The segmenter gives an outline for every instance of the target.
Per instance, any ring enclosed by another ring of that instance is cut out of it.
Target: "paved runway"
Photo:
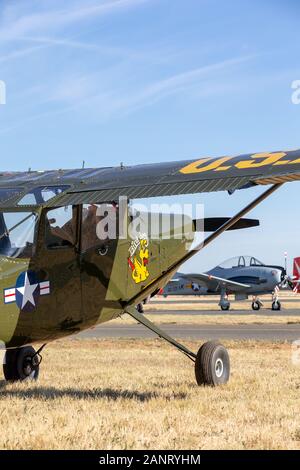
[[[187,339],[212,340],[218,339],[249,340],[289,341],[290,342],[300,339],[300,324],[273,324],[231,325],[187,325],[189,324],[181,325],[177,324],[175,325],[168,324],[164,325],[158,325],[170,335],[176,338]],[[124,320],[124,325],[116,324],[112,322],[105,324],[94,329],[86,331],[80,334],[79,337],[84,338],[151,338],[156,336],[142,325],[125,323]]]
[[[178,296],[175,301],[169,298],[164,300],[156,299],[157,298],[151,299],[150,305],[154,305],[159,306],[177,304],[175,305],[186,304],[192,304],[190,305],[197,304],[199,305],[204,304],[212,304],[216,305],[219,301],[219,297],[215,298],[207,298],[203,297],[195,298],[187,298],[186,296],[182,299],[178,299]],[[295,297],[279,298],[284,308],[284,304],[299,304],[300,300],[299,296]],[[269,298],[261,298],[262,301],[266,308],[272,304],[270,295]],[[231,303],[234,308],[235,300],[230,299]],[[251,298],[248,302],[249,308],[251,305]],[[247,304],[247,301],[244,302]]]
[[[212,324],[214,315],[231,316],[249,316],[253,315],[258,316],[266,316],[271,317],[280,315],[281,317],[284,316],[288,317],[292,316],[299,317],[300,322],[300,309],[295,308],[282,309],[279,313],[270,309],[264,308],[258,311],[254,311],[250,308],[241,310],[235,310],[234,308],[229,311],[213,310],[162,310],[154,310],[147,308],[146,314],[163,316],[168,314],[172,315],[192,316],[211,315],[212,319]]]

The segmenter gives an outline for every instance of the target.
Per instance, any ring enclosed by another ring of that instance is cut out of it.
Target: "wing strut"
[[[147,286],[129,300],[122,305],[124,309],[129,306],[138,304],[140,300],[150,295],[160,286],[162,281],[168,279],[171,274],[177,271],[180,266],[217,238],[224,232],[229,229],[234,225],[249,212],[272,194],[285,183],[279,183],[273,185],[264,192],[234,216],[227,221],[217,230],[205,239],[203,243],[199,244],[196,248],[190,251],[179,260],[171,266],[158,277],[155,279]]]
[[[124,311],[136,320],[150,330],[156,334],[161,338],[162,338],[182,352],[194,362],[196,358],[196,354],[195,354],[187,348],[179,343],[162,330],[149,320],[142,314],[137,311],[135,307],[127,307]]]

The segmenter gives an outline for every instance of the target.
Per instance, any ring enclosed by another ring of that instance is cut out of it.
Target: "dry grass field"
[[[291,364],[291,345],[257,342],[225,342],[231,353],[232,374],[230,383],[226,386],[214,389],[196,387],[193,372],[193,365],[188,359],[159,340],[81,340],[75,339],[56,342],[48,346],[44,353],[39,382],[6,385],[0,378],[0,425],[2,430],[0,441],[0,449],[232,449],[300,449],[300,368]],[[191,348],[196,349],[198,344],[190,342]]]

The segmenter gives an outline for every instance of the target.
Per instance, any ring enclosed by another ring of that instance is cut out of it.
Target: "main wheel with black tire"
[[[256,311],[260,310],[261,307],[259,302],[255,301],[253,302],[252,303],[252,308],[255,312]]]
[[[281,309],[281,305],[280,301],[274,301],[272,304],[272,311],[280,311]]]
[[[3,367],[4,376],[7,381],[23,381],[27,379],[37,380],[39,375],[39,360],[33,347],[29,346],[15,349],[8,349],[6,352]]]
[[[195,364],[195,373],[197,384],[200,385],[217,386],[228,382],[230,375],[230,362],[229,355],[225,347],[219,343],[211,341],[203,344],[200,348],[197,354]]]

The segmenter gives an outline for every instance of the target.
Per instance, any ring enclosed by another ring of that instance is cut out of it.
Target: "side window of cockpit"
[[[45,224],[46,226],[46,244],[47,248],[52,249],[60,248],[65,247],[73,247],[76,243],[76,219],[72,205],[51,210],[47,212]]]
[[[0,212],[0,254],[12,258],[30,258],[33,254],[36,224],[37,220],[37,216],[35,213],[25,212]]]
[[[81,233],[82,243],[81,250],[84,252],[92,248],[103,247],[103,250],[105,250],[106,243],[112,240],[116,239],[116,237],[118,226],[118,205],[114,203],[105,203],[101,204],[91,204],[83,206],[82,215],[82,228]]]

